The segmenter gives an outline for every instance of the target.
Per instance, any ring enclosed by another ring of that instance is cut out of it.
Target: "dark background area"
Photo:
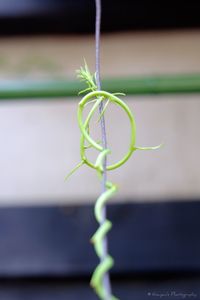
[[[0,299],[9,300],[48,300],[76,300],[80,299],[87,300],[93,300],[97,298],[90,288],[89,283],[91,274],[98,262],[97,258],[89,241],[97,226],[93,213],[93,205],[76,205],[65,207],[25,207],[1,208],[0,216]],[[138,299],[136,300],[159,299],[153,293],[171,295],[162,297],[173,299],[183,299],[182,295],[188,295],[184,299],[200,299],[200,245],[199,236],[200,220],[199,216],[200,202],[185,201],[187,202],[175,202],[140,204],[118,204],[108,206],[108,218],[113,221],[113,229],[109,234],[109,241],[110,251],[115,259],[115,266],[111,272],[114,291],[121,299],[126,300]]]
[[[77,33],[89,33],[94,32],[94,26],[95,8],[94,1],[90,0],[2,0],[0,2],[0,35],[27,34],[54,34]],[[200,6],[200,2],[192,0],[190,1],[161,1],[163,2],[144,0],[137,1],[127,0],[103,0],[102,3],[103,14],[102,19],[102,31],[111,31],[154,29],[185,28],[194,28],[200,26],[200,20],[199,16]]]

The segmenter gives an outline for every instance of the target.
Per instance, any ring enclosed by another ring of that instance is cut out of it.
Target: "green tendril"
[[[83,160],[78,164],[66,175],[64,179],[65,181],[73,174],[85,163]]]
[[[125,94],[119,93],[109,93],[105,91],[97,91],[96,76],[91,74],[85,61],[84,69],[82,66],[77,72],[79,79],[87,84],[89,87],[79,93],[88,92],[79,103],[78,110],[78,124],[81,132],[80,145],[80,151],[81,161],[66,177],[66,179],[84,164],[96,170],[99,177],[101,180],[103,173],[103,164],[106,156],[111,153],[111,149],[104,149],[100,141],[96,141],[91,137],[89,132],[90,122],[96,111],[99,105],[102,101],[106,101],[103,111],[101,113],[97,122],[102,118],[110,102],[120,107],[125,113],[129,119],[131,130],[129,147],[127,153],[118,161],[106,167],[109,171],[120,167],[131,157],[134,151],[139,150],[155,150],[160,148],[163,144],[153,147],[138,147],[135,145],[136,139],[136,129],[135,120],[133,115],[127,104],[118,97],[117,96]],[[104,274],[110,270],[115,262],[109,254],[104,259],[103,252],[103,242],[104,238],[110,230],[113,224],[107,219],[103,222],[103,209],[109,199],[117,192],[117,186],[107,180],[106,186],[107,190],[99,196],[95,204],[94,211],[95,217],[99,225],[99,227],[91,239],[96,253],[100,260],[99,264],[96,268],[93,274],[90,282],[96,293],[101,300],[106,300],[106,292],[102,283]],[[90,162],[86,155],[86,151],[90,148],[96,149],[99,153],[95,162]],[[93,105],[84,121],[83,117],[83,112],[86,106],[92,103]],[[113,295],[111,300],[120,300],[115,297]],[[87,142],[87,147],[85,144]]]

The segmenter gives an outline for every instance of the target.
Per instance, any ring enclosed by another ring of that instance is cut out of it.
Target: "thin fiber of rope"
[[[98,90],[101,90],[100,66],[100,39],[101,17],[101,0],[95,0],[96,8],[96,12],[95,33],[95,55],[96,61],[95,65],[96,73],[96,78]],[[109,273],[108,272],[104,274],[103,283],[104,288],[106,292],[106,300],[111,300],[112,291]],[[103,115],[100,121],[102,145],[105,150],[107,147],[107,140],[106,131],[105,120],[104,115]],[[106,173],[107,160],[105,156],[103,167],[102,186],[102,192],[103,194],[106,190],[107,172]],[[108,244],[107,237],[104,237],[103,244],[103,256],[101,260],[102,262],[107,257],[108,253]],[[102,220],[102,224],[105,222],[106,218],[106,207],[104,206],[102,213],[103,217]],[[99,106],[99,113],[100,115],[103,109],[103,101],[102,101]]]

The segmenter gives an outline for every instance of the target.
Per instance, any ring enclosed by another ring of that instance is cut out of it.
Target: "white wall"
[[[64,100],[57,99],[49,101],[22,101],[4,102],[0,104],[0,137],[1,141],[0,170],[0,204],[66,202],[93,201],[100,191],[100,186],[94,171],[83,167],[65,183],[63,179],[66,173],[79,162],[79,132],[76,120],[77,99]],[[119,192],[115,200],[123,200],[128,198],[132,200],[160,200],[168,198],[177,198],[198,197],[200,193],[200,171],[198,167],[199,142],[198,133],[200,126],[199,112],[200,108],[200,95],[194,95],[141,97],[127,98],[127,102],[133,110],[136,118],[137,126],[137,145],[155,145],[164,141],[165,145],[160,151],[142,152],[136,152],[127,165],[109,174],[109,179],[118,184]],[[194,32],[136,33],[105,35],[102,41],[102,70],[104,75],[151,74],[185,72],[200,72],[200,36],[198,31]],[[92,66],[94,51],[92,37],[69,37],[63,38],[5,39],[0,42],[0,57],[3,57],[0,78],[45,78],[72,77],[76,68],[81,64],[83,55]],[[127,121],[120,112],[112,107],[106,114],[106,120],[109,137],[109,143],[113,150],[110,160],[117,158],[126,150],[128,125]],[[40,67],[38,61],[44,61],[44,57],[47,62]]]

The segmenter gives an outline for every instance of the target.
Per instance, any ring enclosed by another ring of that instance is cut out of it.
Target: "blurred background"
[[[82,86],[76,78],[76,71],[86,60],[91,70],[95,71],[95,52],[94,43],[95,9],[94,1],[80,0],[0,0],[0,135],[1,141],[0,170],[0,299],[49,299],[96,299],[88,285],[90,275],[98,261],[88,241],[97,226],[93,216],[93,205],[101,190],[96,173],[84,166],[65,183],[63,177],[80,161],[79,148],[79,131],[76,114],[79,99],[78,93]],[[123,92],[127,94],[126,101],[134,113],[137,126],[137,146],[153,146],[164,142],[164,147],[158,151],[136,152],[127,164],[120,169],[109,173],[109,180],[119,185],[119,192],[108,207],[109,218],[114,222],[113,231],[109,234],[111,252],[117,262],[112,272],[115,293],[122,299],[155,299],[165,297],[175,299],[200,298],[200,244],[199,240],[200,218],[200,174],[198,159],[200,143],[198,137],[200,125],[199,115],[200,105],[200,23],[199,14],[200,4],[196,2],[165,1],[161,4],[144,1],[111,1],[102,0],[101,72],[104,88],[112,92]],[[129,142],[129,125],[122,111],[111,106],[105,114],[109,145],[112,150],[109,162],[114,162],[123,156]]]

